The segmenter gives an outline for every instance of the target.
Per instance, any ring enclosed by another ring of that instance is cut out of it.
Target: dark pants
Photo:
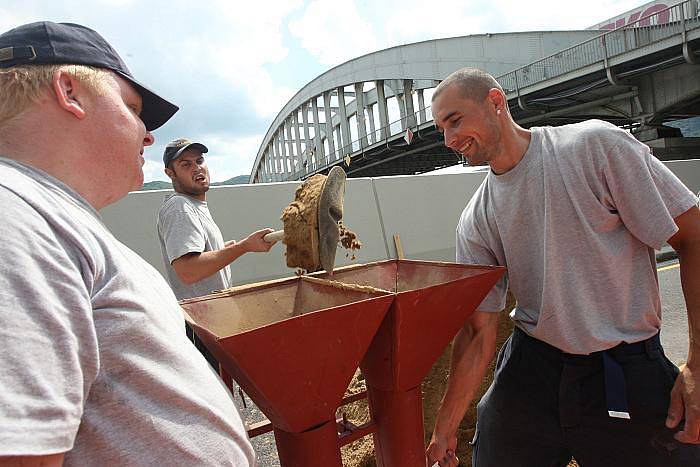
[[[473,467],[544,467],[565,466],[573,456],[582,467],[617,466],[700,466],[700,447],[675,442],[670,431],[664,425],[672,387],[679,370],[665,356],[657,337],[638,344],[623,344],[606,352],[623,368],[630,419],[611,418],[608,414],[602,352],[586,356],[565,354],[553,347],[530,337],[517,328],[499,352],[493,383],[477,406],[477,428],[474,440]]]

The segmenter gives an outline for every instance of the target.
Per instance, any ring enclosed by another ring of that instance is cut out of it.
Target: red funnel
[[[392,306],[362,362],[363,375],[381,389],[405,390],[417,386],[468,317],[472,313],[506,270],[502,267],[408,260],[390,260],[336,269],[333,276],[319,276],[342,282],[374,287],[397,293]]]
[[[183,307],[198,335],[221,363],[270,420],[275,428],[292,433],[299,433],[335,419],[335,412],[353,375],[393,300],[393,296],[379,291],[335,287],[300,278],[284,280],[233,289],[229,292],[185,301]]]
[[[460,328],[503,274],[506,268],[499,267],[407,260],[391,260],[337,269],[331,279],[342,282],[381,288],[397,293],[394,302],[360,365],[367,385],[372,415],[378,427],[375,437],[378,465],[382,467],[409,467],[425,465],[423,438],[422,404],[420,386],[422,380]]]

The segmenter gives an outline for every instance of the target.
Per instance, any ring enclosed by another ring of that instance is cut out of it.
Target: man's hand
[[[459,460],[456,455],[457,439],[456,434],[452,434],[444,437],[433,433],[431,440],[426,452],[427,466],[431,467],[437,463],[441,467],[457,467],[459,463]]]
[[[476,391],[483,381],[486,370],[494,355],[498,325],[499,313],[493,312],[475,311],[455,337],[453,345],[450,372],[447,389],[439,408],[431,441],[426,452],[427,466],[432,467],[436,461],[440,467],[456,467],[459,462],[456,456],[457,439],[456,435],[460,422],[464,416]]]
[[[251,233],[247,238],[237,243],[244,247],[247,252],[268,252],[275,243],[276,242],[268,242],[264,240],[264,236],[274,231],[272,228],[267,228]]]
[[[666,422],[666,426],[671,429],[676,428],[679,424],[681,419],[685,418],[684,428],[673,436],[680,442],[692,444],[700,444],[700,372],[694,371],[687,366],[683,366],[679,375],[676,380],[671,393],[671,399]]]

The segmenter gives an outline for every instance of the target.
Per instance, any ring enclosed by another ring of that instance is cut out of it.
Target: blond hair
[[[81,65],[37,65],[33,66],[19,66],[0,70],[0,127],[19,115],[32,105],[51,93],[51,85],[54,74],[59,70],[65,70],[82,83],[86,85],[96,92],[102,93],[104,80],[107,70]]]

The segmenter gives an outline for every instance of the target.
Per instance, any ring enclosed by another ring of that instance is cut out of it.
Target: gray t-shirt
[[[500,281],[478,308],[483,311],[498,311],[504,307],[508,284],[518,302],[511,316],[525,332],[566,352],[584,354],[606,349],[623,342],[638,342],[658,332],[661,322],[661,309],[653,248],[658,250],[678,229],[673,219],[691,208],[698,200],[663,164],[650,154],[649,148],[624,131],[602,121],[591,121],[558,127],[532,128],[532,140],[521,162],[502,176],[490,172],[463,212],[457,228],[457,262],[502,265],[508,268],[507,278]]]
[[[40,171],[0,157],[0,204],[3,210],[0,225],[0,311],[2,322],[0,329],[0,455],[43,455],[66,452],[65,465],[120,465],[127,466],[180,465],[255,465],[254,453],[229,392],[198,351],[186,338],[183,314],[170,288],[156,270],[112,236],[92,207],[70,187]]]
[[[218,250],[224,248],[224,241],[220,230],[214,221],[210,213],[206,202],[197,200],[184,194],[177,193],[167,196],[159,212],[157,225],[161,248],[168,280],[178,300],[206,295],[213,291],[229,288],[231,284],[231,275],[229,266],[224,267],[215,274],[189,285],[185,284],[180,280],[172,266],[173,261],[189,253],[199,253]]]

